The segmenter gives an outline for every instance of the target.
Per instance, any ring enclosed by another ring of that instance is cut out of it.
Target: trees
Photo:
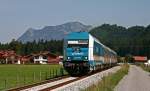
[[[53,53],[62,54],[63,48],[62,50],[63,45],[63,41],[61,40],[57,40],[45,41],[41,40],[38,42],[34,41],[32,42],[28,42],[24,44],[13,39],[10,43],[6,44],[0,44],[0,50],[10,50],[8,49],[13,50],[18,54],[21,55],[28,55],[32,53],[37,53],[41,51],[49,51]]]
[[[129,54],[125,56],[125,61],[129,63],[133,63],[134,61],[133,56]]]
[[[136,55],[147,56],[150,58],[150,29],[150,25],[146,26],[148,27],[138,26],[134,26],[127,28],[121,26],[106,24],[104,24],[91,30],[90,33],[101,41],[102,43],[111,48],[117,52],[119,56],[126,56],[128,54]]]
[[[22,43],[15,40],[16,39],[11,39],[13,40],[9,43],[9,48],[7,49],[14,50],[17,54],[21,54],[21,51]]]

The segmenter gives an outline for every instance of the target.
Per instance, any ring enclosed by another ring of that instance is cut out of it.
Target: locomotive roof
[[[73,32],[69,34],[64,38],[67,39],[89,39],[89,33],[87,32]]]

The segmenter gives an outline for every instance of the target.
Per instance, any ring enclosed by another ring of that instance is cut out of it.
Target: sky
[[[9,42],[13,39],[16,39],[22,35],[28,28],[32,28],[39,29],[44,27],[45,26],[55,25],[59,25],[67,22],[78,21],[84,24],[89,25],[97,26],[105,23],[112,24],[116,24],[121,26],[128,27],[138,25],[146,26],[150,24],[150,0],[0,0],[0,41],[1,43],[5,43]]]

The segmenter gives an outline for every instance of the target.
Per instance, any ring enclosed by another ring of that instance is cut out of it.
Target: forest
[[[17,41],[13,39],[10,43],[8,43],[4,44],[0,43],[0,50],[13,50],[19,55],[30,55],[32,53],[37,53],[41,51],[48,51],[52,53],[54,53],[58,55],[61,55],[63,51],[62,52],[63,48],[63,41],[61,40],[55,40],[47,41],[41,40],[37,42],[36,41],[24,43]]]
[[[97,38],[104,44],[117,52],[119,56],[124,56],[129,55],[136,56],[134,55],[139,56],[145,56],[150,57],[150,25],[146,26],[147,27],[141,26],[132,26],[128,28],[116,25],[117,24],[112,25],[108,24],[104,24],[91,30],[90,33]]]

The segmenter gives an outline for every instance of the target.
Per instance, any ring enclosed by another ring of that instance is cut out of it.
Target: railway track
[[[81,79],[85,78],[87,76],[83,76],[81,77],[76,77],[75,79],[67,81],[63,83],[58,84],[47,88],[40,90],[38,91],[50,91],[57,88],[61,87],[70,83],[72,83]]]
[[[50,91],[59,88],[71,83],[82,80],[82,79],[87,78],[91,76],[100,72],[101,71],[98,71],[94,72],[90,74],[83,76],[78,77],[74,77],[66,76],[55,79],[48,80],[48,81],[32,85],[30,85],[14,89],[8,90],[11,91]]]
[[[51,79],[41,82],[33,84],[20,87],[7,90],[8,91],[19,91],[23,90],[37,86],[44,84],[45,84],[57,81],[63,79],[71,77],[69,75],[65,75],[60,77],[59,77],[52,79]]]
[[[85,77],[86,77],[88,76],[75,77],[71,77],[69,75],[62,77],[53,79],[39,83],[31,85],[29,85],[17,88],[8,90],[9,91],[50,91],[51,90],[62,86],[73,82],[81,79]]]
[[[66,82],[55,85],[41,90],[37,90],[40,91],[55,91],[55,89],[59,88],[66,85],[80,80],[88,77],[95,74],[108,69],[109,68],[102,70],[98,70],[89,74],[82,76],[76,77],[75,79],[67,81]]]
[[[20,91],[44,91],[48,88],[50,87],[51,88],[58,88],[56,87],[61,86],[61,84],[63,84],[67,82],[71,82],[77,79],[77,77],[70,77],[66,78],[52,82],[40,85],[26,89]]]

